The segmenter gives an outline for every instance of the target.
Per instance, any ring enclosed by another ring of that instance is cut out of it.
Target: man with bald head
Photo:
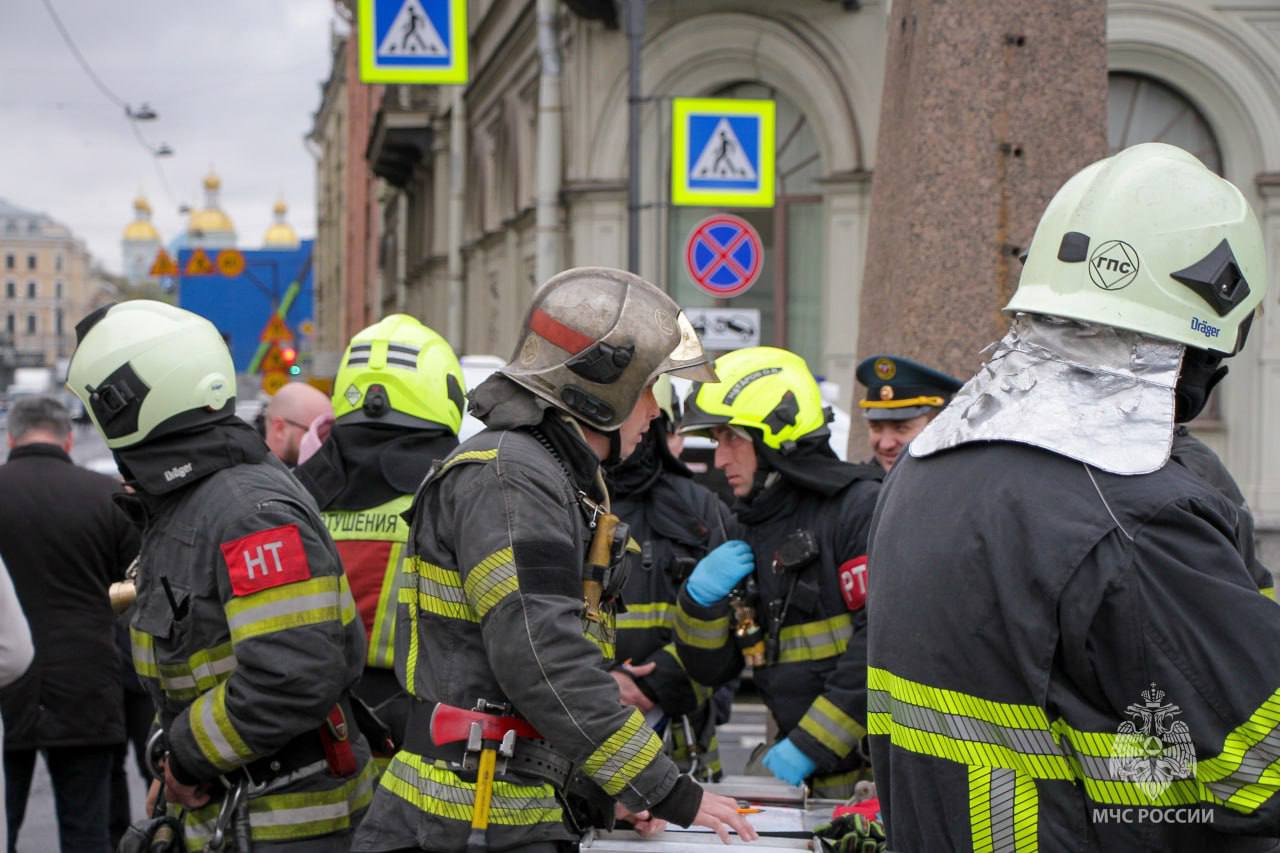
[[[327,414],[332,416],[332,407],[328,396],[318,389],[306,383],[294,382],[285,385],[271,398],[266,407],[264,420],[265,440],[272,454],[291,467],[298,465],[300,441],[316,417]]]

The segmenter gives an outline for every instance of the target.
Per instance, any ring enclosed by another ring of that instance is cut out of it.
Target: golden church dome
[[[234,226],[229,216],[221,210],[218,197],[221,182],[219,177],[211,170],[203,180],[205,192],[205,203],[203,208],[193,211],[188,218],[187,235],[197,238],[210,235],[234,234]]]
[[[124,228],[123,240],[130,242],[161,242],[160,235],[150,219],[152,210],[150,204],[144,196],[140,195],[134,201],[135,219]]]
[[[284,220],[288,209],[283,199],[279,199],[273,206],[275,220],[265,233],[263,241],[264,247],[281,248],[297,248],[300,242],[297,233],[294,228]]]
[[[127,225],[124,231],[123,237],[124,241],[145,242],[153,241],[161,242],[159,233],[155,227],[151,222],[143,220],[137,220]]]
[[[192,212],[189,218],[187,228],[188,234],[201,234],[205,235],[217,233],[231,233],[235,230],[231,220],[224,212],[218,209],[203,209]]]

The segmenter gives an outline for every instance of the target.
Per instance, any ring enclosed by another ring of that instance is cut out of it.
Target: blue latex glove
[[[686,583],[686,588],[691,598],[701,606],[709,606],[725,598],[741,579],[754,570],[754,555],[750,546],[743,540],[728,540],[704,556],[694,569]]]
[[[791,785],[801,785],[816,769],[816,763],[787,738],[775,744],[764,756],[763,764],[777,778]]]

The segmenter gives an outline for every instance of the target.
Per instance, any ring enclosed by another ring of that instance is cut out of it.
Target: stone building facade
[[[111,299],[115,290],[99,270],[94,270],[86,245],[65,226],[43,213],[27,210],[0,198],[0,337],[11,346],[16,365],[55,367],[60,359],[69,358],[75,346],[74,324],[83,316]]]
[[[320,289],[338,288],[320,301],[321,331],[339,352],[359,305],[365,320],[390,310],[407,310],[446,334],[461,352],[508,355],[533,290],[539,240],[555,248],[561,266],[627,263],[628,49],[613,3],[579,0],[556,5],[557,78],[545,74],[539,57],[537,0],[470,0],[471,82],[464,88],[389,87],[375,94],[364,137],[347,117],[344,186],[365,182],[373,221],[338,230],[331,245],[362,256],[318,269]],[[687,306],[711,305],[683,271],[683,241],[693,225],[712,211],[670,205],[670,102],[676,96],[768,97],[777,102],[778,203],[770,210],[738,211],[754,224],[765,243],[765,270],[758,284],[732,304],[761,309],[763,342],[796,349],[817,373],[838,383],[843,405],[851,400],[858,345],[859,311],[888,27],[895,25],[891,0],[694,0],[650,0],[643,40],[639,273],[663,285]],[[1247,192],[1265,226],[1275,275],[1280,269],[1280,80],[1280,3],[1275,0],[1108,0],[1106,39],[1110,75],[1109,130],[1111,148],[1156,139],[1188,147]],[[1280,550],[1280,441],[1266,426],[1280,421],[1280,309],[1278,288],[1198,433],[1218,449],[1246,492],[1271,547]],[[554,172],[554,217],[538,223],[539,86],[557,86],[560,147]],[[331,78],[316,126],[335,145],[342,141],[335,116],[342,103]],[[363,216],[320,192],[320,244],[337,216]],[[355,74],[344,46],[334,57],[348,87]]]

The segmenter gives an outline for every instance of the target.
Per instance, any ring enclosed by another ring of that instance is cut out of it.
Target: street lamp
[[[132,120],[147,121],[155,120],[158,117],[156,112],[150,107],[148,103],[144,102],[135,110],[128,105],[125,106],[126,116]]]

